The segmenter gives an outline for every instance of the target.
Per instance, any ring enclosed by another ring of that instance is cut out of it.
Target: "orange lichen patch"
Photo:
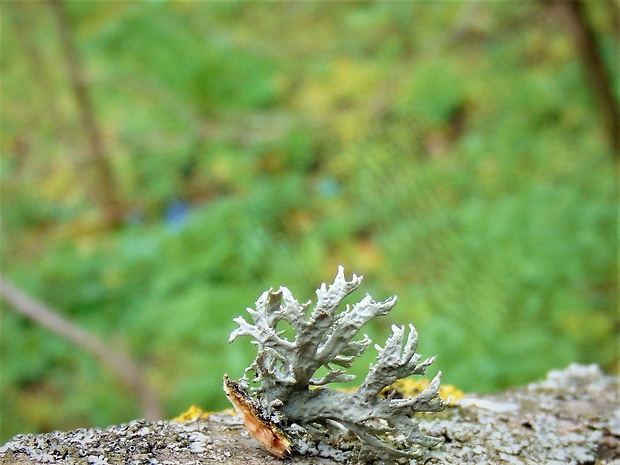
[[[188,410],[174,418],[172,421],[180,422],[184,422],[193,420],[200,419],[200,418],[205,419],[209,417],[210,413],[205,412],[196,406],[192,405]]]
[[[243,416],[245,425],[252,437],[259,441],[266,449],[278,458],[284,458],[290,453],[291,447],[291,442],[279,428],[265,419],[261,413],[258,406],[252,400],[244,389],[237,382],[230,380],[226,374],[224,380],[224,389],[227,396],[239,414]]]
[[[418,381],[410,379],[404,379],[398,380],[391,385],[387,387],[380,393],[380,397],[386,397],[393,391],[395,391],[395,398],[401,398],[414,397],[418,395],[430,385],[430,381],[424,378]],[[455,406],[458,402],[458,400],[464,397],[464,393],[451,385],[442,385],[439,389],[439,395],[444,401],[449,402],[448,406]]]

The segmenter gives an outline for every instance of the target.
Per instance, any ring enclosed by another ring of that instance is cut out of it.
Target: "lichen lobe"
[[[239,336],[251,336],[258,349],[257,357],[247,370],[254,373],[253,388],[245,377],[237,382],[225,378],[225,390],[234,407],[243,414],[249,432],[277,457],[292,453],[321,455],[336,458],[354,457],[370,462],[420,456],[442,441],[438,438],[426,435],[412,416],[414,412],[439,412],[447,405],[439,396],[441,372],[417,396],[402,399],[380,395],[387,386],[410,375],[424,374],[435,358],[423,359],[416,353],[418,334],[413,326],[392,326],[392,333],[383,347],[377,345],[378,357],[360,387],[351,393],[328,388],[327,384],[353,380],[355,376],[345,373],[355,359],[367,350],[372,342],[366,334],[361,340],[353,340],[364,325],[374,318],[388,313],[397,302],[396,296],[378,303],[368,294],[358,303],[338,311],[343,300],[361,285],[363,277],[354,275],[350,281],[345,280],[343,267],[339,267],[334,282],[329,286],[322,284],[316,292],[317,300],[315,307],[309,312],[310,302],[301,305],[286,287],[264,292],[256,303],[256,309],[246,309],[253,320],[251,324],[242,317],[235,318],[239,326],[231,335],[230,343]],[[286,338],[276,327],[284,319],[296,332],[293,340]],[[319,378],[315,374],[323,366],[328,372]]]

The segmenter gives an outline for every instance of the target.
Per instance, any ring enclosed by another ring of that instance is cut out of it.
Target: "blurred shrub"
[[[607,369],[614,367],[615,245],[616,232],[614,171],[586,87],[567,38],[535,3],[520,6],[401,3],[304,4],[214,3],[76,3],[69,3],[77,40],[92,79],[91,88],[128,211],[126,224],[114,232],[102,229],[87,194],[88,180],[66,155],[68,141],[32,127],[32,121],[47,121],[35,82],[18,63],[19,43],[9,42],[2,91],[22,98],[1,107],[12,123],[1,128],[6,148],[2,163],[3,194],[11,196],[3,208],[3,272],[41,299],[114,344],[124,344],[143,365],[171,417],[195,403],[209,410],[228,407],[220,386],[224,371],[238,377],[252,360],[254,349],[249,343],[226,344],[235,318],[267,288],[286,284],[299,299],[311,299],[316,285],[332,279],[338,264],[367,278],[362,289],[380,300],[397,293],[400,301],[390,318],[376,322],[368,334],[381,343],[393,322],[418,326],[422,354],[437,354],[446,380],[467,391],[497,389],[529,381],[570,362],[597,362]],[[92,358],[9,312],[2,312],[1,440],[17,433],[128,421],[139,416],[135,401]],[[53,29],[39,10],[32,10],[34,44],[54,58]],[[69,99],[64,82],[56,76],[53,89],[62,103]],[[375,355],[372,348],[354,368],[362,375]],[[3,17],[3,37],[16,32]],[[17,149],[25,136],[30,146],[25,155]],[[52,59],[52,75],[64,70]]]

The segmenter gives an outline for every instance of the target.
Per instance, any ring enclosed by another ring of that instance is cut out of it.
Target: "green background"
[[[101,2],[66,2],[70,30],[87,79],[86,83],[124,217],[114,228],[106,224],[93,187],[87,146],[53,14],[45,3],[3,3],[2,8],[2,275],[112,345],[124,348],[140,363],[170,418],[194,403],[210,411],[230,407],[221,389],[223,373],[239,379],[255,355],[248,338],[226,344],[234,322],[269,287],[287,286],[300,301],[312,299],[319,284],[333,281],[338,264],[366,278],[354,301],[369,293],[379,301],[397,293],[400,301],[391,314],[373,321],[365,331],[380,345],[389,336],[391,324],[413,323],[419,331],[422,356],[439,355],[432,369],[444,371],[444,381],[466,391],[489,391],[525,383],[572,362],[599,363],[607,372],[616,370],[616,164],[606,141],[597,107],[569,33],[547,2]],[[90,355],[3,306],[1,321],[1,443],[18,433],[108,425],[141,417],[138,403],[109,370]],[[610,69],[616,56],[611,5],[592,1],[586,9]],[[372,347],[352,371],[362,379],[376,353]]]

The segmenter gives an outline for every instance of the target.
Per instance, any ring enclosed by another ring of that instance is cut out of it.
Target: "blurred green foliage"
[[[35,296],[113,344],[125,346],[144,367],[170,418],[193,404],[213,410],[229,407],[220,389],[224,372],[238,378],[253,358],[249,340],[226,345],[235,318],[271,286],[287,285],[300,300],[310,299],[319,283],[332,280],[338,264],[367,278],[361,289],[380,300],[397,293],[400,301],[391,316],[375,322],[367,331],[376,343],[384,343],[392,323],[415,323],[420,333],[420,352],[436,355],[445,380],[466,391],[485,391],[524,383],[571,362],[597,362],[610,371],[616,362],[616,229],[615,166],[570,38],[544,3],[312,2],[160,2],[68,2],[72,32],[89,79],[89,88],[127,213],[122,228],[104,228],[98,206],[88,194],[83,141],[55,26],[44,3],[4,5],[2,20],[2,272]],[[88,355],[4,308],[2,313],[1,442],[18,433],[116,423],[139,417],[138,404],[110,373]],[[588,10],[606,56],[613,56],[613,24],[605,3],[591,3]],[[353,371],[362,377],[375,354],[371,349]]]

